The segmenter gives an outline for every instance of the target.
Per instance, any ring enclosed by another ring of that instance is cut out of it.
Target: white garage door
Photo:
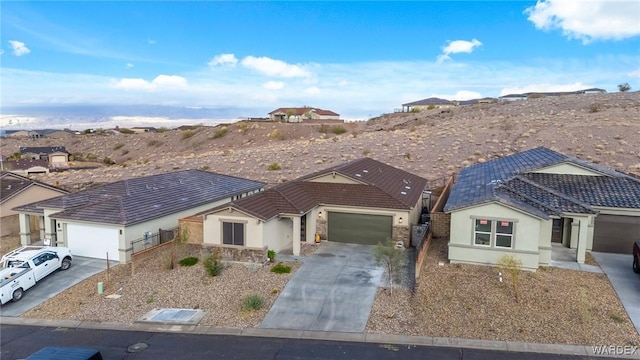
[[[78,256],[84,256],[88,257],[106,259],[108,253],[109,259],[119,261],[118,245],[119,241],[119,230],[117,229],[100,227],[88,225],[74,224],[69,223],[66,228],[68,245],[73,255]]]

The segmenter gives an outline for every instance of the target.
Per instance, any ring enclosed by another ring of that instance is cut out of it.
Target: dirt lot
[[[431,244],[422,267],[417,287],[414,293],[406,290],[395,291],[391,297],[386,291],[379,290],[366,331],[377,333],[392,333],[413,335],[564,344],[607,344],[628,345],[633,341],[640,344],[640,338],[605,275],[554,268],[542,268],[535,272],[521,272],[519,289],[520,299],[516,303],[511,283],[506,279],[502,283],[498,281],[497,270],[492,267],[446,263],[447,239],[436,239]]]

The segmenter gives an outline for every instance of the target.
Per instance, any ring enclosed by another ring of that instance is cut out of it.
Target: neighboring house
[[[26,158],[44,160],[48,162],[48,167],[55,169],[65,169],[69,167],[68,159],[70,154],[64,146],[56,146],[52,147],[20,147],[20,153],[22,158]]]
[[[577,249],[577,263],[584,263],[586,250],[628,253],[640,233],[640,179],[582,160],[541,147],[467,167],[460,172],[444,210],[451,215],[449,251],[449,260],[453,263],[495,264],[503,254],[516,255],[523,263],[523,267],[531,270],[551,263],[552,242]]]
[[[597,88],[590,88],[588,89],[580,90],[579,92],[583,94],[600,94],[607,93],[607,91],[603,89]]]
[[[203,243],[224,247],[231,247],[237,250],[267,248],[277,252],[290,248],[296,256],[300,254],[301,242],[314,242],[317,238],[333,242],[357,243],[374,245],[389,239],[409,244],[411,226],[419,222],[422,209],[422,197],[427,181],[418,176],[369,158],[361,158],[276,186],[258,194],[197,214],[193,222],[203,224]]]
[[[39,174],[44,173],[49,173],[49,163],[47,160],[19,159],[19,160],[3,162],[3,169],[10,172],[21,175]]]
[[[590,88],[586,89],[568,92],[531,92],[520,94],[511,94],[499,97],[499,101],[507,101],[526,100],[529,98],[539,98],[551,96],[577,95],[584,94],[602,94],[607,92],[606,90],[597,88]]]
[[[503,102],[506,101],[512,101],[527,100],[528,96],[527,94],[509,94],[508,95],[500,96],[498,100]]]
[[[0,231],[2,236],[18,234],[20,228],[18,217],[18,213],[12,209],[15,207],[55,197],[69,192],[50,185],[15,174],[4,171],[0,173]],[[44,232],[44,226],[39,226],[42,232]],[[33,224],[36,225],[44,225],[42,224]]]
[[[339,120],[340,116],[339,114],[329,110],[309,107],[301,107],[297,108],[279,108],[269,113],[269,116],[272,121],[301,122],[305,120]]]
[[[245,196],[250,192],[260,191],[264,185],[260,182],[197,170],[187,170],[118,181],[98,187],[18,207],[14,210],[20,213],[21,241],[24,246],[31,243],[28,217],[33,216],[43,219],[46,239],[51,239],[52,245],[69,247],[74,255],[98,258],[107,258],[122,262],[129,262],[131,254],[132,242],[158,230],[176,227],[180,218],[229,202],[235,197]]]
[[[129,129],[136,133],[157,132],[156,131],[158,130],[154,127],[133,127]]]
[[[419,111],[428,109],[439,108],[447,108],[456,106],[456,102],[444,99],[432,97],[433,98],[429,98],[413,102],[402,104],[403,112]]]
[[[61,130],[59,129],[45,129],[41,130],[33,130],[33,132],[37,134],[39,138],[66,138],[74,135],[75,133],[72,131],[68,129]]]

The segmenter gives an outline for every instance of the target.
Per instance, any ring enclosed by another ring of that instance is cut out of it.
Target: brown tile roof
[[[8,200],[29,188],[33,186],[39,186],[58,191],[62,194],[68,193],[67,191],[55,187],[42,182],[38,181],[16,174],[8,172],[2,172],[0,175],[0,203],[3,203]]]
[[[291,107],[293,108],[279,108],[269,113],[270,114],[286,114],[289,112],[293,112],[293,115],[304,115],[308,111],[312,111],[319,115],[335,116],[339,116],[339,114],[332,111],[323,109],[306,107],[297,108]]]
[[[331,168],[274,187],[258,194],[200,213],[206,214],[230,207],[261,219],[267,220],[281,214],[304,214],[319,205],[330,205],[407,210],[415,206],[427,183],[425,179],[369,158],[363,158]],[[359,182],[361,184],[328,183],[308,181],[332,173],[339,174]]]
[[[5,168],[9,170],[27,170],[37,166],[47,168],[50,166],[47,160],[33,159],[20,159],[18,160],[5,162]]]

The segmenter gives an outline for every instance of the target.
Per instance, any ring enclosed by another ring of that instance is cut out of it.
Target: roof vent
[[[368,173],[368,170],[365,169],[361,172],[365,173]]]
[[[355,174],[356,177],[361,177],[361,174]]]
[[[410,189],[410,186],[405,186],[405,189]]]
[[[399,192],[403,195],[406,195],[407,193],[403,191]]]

